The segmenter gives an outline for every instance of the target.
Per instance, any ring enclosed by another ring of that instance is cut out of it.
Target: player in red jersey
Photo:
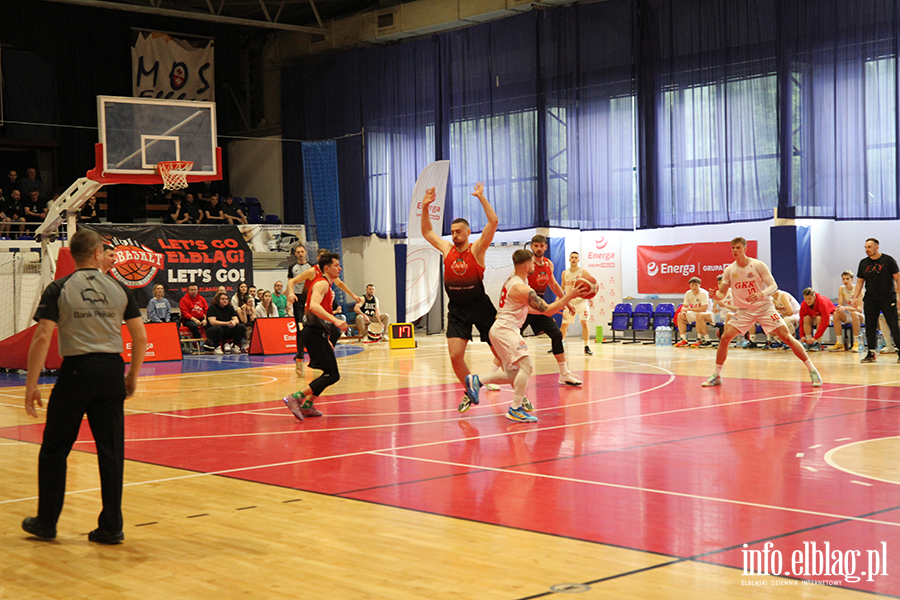
[[[575,386],[583,384],[568,371],[563,341],[564,335],[554,319],[546,314],[537,312],[534,308],[529,308],[528,315],[521,329],[522,331],[530,325],[535,335],[542,332],[547,334],[551,341],[551,351],[558,362],[559,376],[558,383]],[[528,275],[528,284],[543,301],[547,287],[560,299],[566,294],[554,278],[554,266],[551,261],[544,256],[548,248],[547,240],[545,236],[538,234],[532,238],[531,245],[534,258],[534,271]],[[573,315],[575,311],[572,305],[567,303],[567,309]],[[585,354],[593,354],[586,344],[585,349]]]
[[[324,253],[317,262],[322,274],[313,279],[308,292],[305,309],[305,325],[302,331],[302,342],[310,356],[309,368],[324,371],[321,375],[297,392],[283,398],[284,403],[300,422],[305,418],[322,416],[321,412],[312,405],[325,389],[338,381],[340,376],[331,338],[334,331],[346,332],[349,327],[346,322],[335,317],[332,312],[334,293],[331,286],[338,278],[342,269],[338,255],[334,253]]]
[[[495,319],[496,309],[484,290],[483,280],[485,267],[485,254],[498,227],[498,217],[483,193],[483,183],[478,183],[472,193],[481,203],[488,221],[480,237],[472,243],[469,239],[471,232],[468,221],[458,218],[451,223],[451,241],[444,240],[432,230],[429,206],[436,200],[435,188],[428,189],[423,202],[421,226],[423,237],[444,256],[444,286],[449,299],[447,334],[448,347],[453,370],[461,384],[465,385],[465,378],[471,373],[465,361],[465,350],[472,337],[473,324],[478,330],[482,341],[490,344],[489,333]],[[468,396],[464,396],[461,406],[469,407]],[[477,403],[477,398],[472,398],[472,403]]]

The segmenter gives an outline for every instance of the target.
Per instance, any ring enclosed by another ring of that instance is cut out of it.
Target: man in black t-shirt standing
[[[882,313],[894,339],[899,335],[896,288],[900,285],[900,268],[893,257],[880,253],[878,239],[870,238],[865,241],[866,256],[859,264],[857,275],[858,279],[852,300],[856,306],[865,286],[866,290],[863,306],[866,323],[871,325],[866,330],[868,350],[866,356],[859,362],[866,363],[876,362],[877,328],[879,313]]]
[[[38,380],[48,352],[54,329],[58,329],[58,348],[63,360],[57,381],[50,395],[39,458],[39,493],[37,517],[26,517],[21,527],[31,535],[43,539],[56,538],[56,526],[65,498],[67,459],[86,413],[97,449],[103,508],[98,520],[98,528],[89,533],[88,539],[94,543],[117,544],[124,540],[122,508],[124,453],[124,400],[134,394],[140,369],[146,352],[147,340],[140,309],[131,290],[100,270],[104,254],[102,238],[95,232],[81,228],[71,239],[70,250],[77,267],[75,272],[50,284],[43,293],[34,318],[38,323],[29,351],[24,407],[31,417],[39,416],[35,407],[43,407]],[[133,353],[128,374],[124,374],[122,327],[123,319],[132,338]]]

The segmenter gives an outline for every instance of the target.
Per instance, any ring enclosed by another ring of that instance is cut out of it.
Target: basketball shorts
[[[575,310],[574,314],[570,313],[568,309],[564,308],[562,312],[562,320],[563,324],[569,325],[573,323],[576,317],[580,316],[583,324],[590,319],[590,303],[586,300],[582,298],[575,298],[569,303]]]
[[[713,313],[706,312],[700,313],[693,311],[683,311],[683,314],[685,314],[686,320],[689,323],[694,323],[698,320],[698,315],[705,317],[708,322],[713,320]]]
[[[527,345],[519,331],[496,323],[490,330],[490,335],[491,345],[500,361],[502,366],[503,370],[508,372],[516,368],[515,363],[522,358],[529,355]]]
[[[743,336],[755,323],[759,323],[763,330],[767,334],[773,333],[778,327],[786,326],[784,320],[772,304],[768,304],[760,308],[746,309],[738,309],[734,317],[729,321],[729,325],[735,327]]]
[[[451,306],[448,312],[447,338],[459,338],[472,341],[472,326],[476,327],[479,333],[481,341],[491,345],[490,336],[490,331],[495,321],[496,309],[486,296],[485,301],[468,310],[460,310]]]

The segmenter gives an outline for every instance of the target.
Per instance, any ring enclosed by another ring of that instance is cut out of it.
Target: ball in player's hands
[[[575,286],[578,291],[578,296],[585,299],[589,299],[594,297],[598,290],[597,284],[593,283],[589,280],[585,278],[578,278],[575,282]]]

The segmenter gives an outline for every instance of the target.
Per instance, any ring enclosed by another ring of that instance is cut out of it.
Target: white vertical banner
[[[598,282],[598,292],[594,298],[588,301],[590,308],[590,318],[587,324],[590,334],[595,335],[597,325],[608,329],[614,307],[622,301],[622,273],[621,236],[619,232],[581,232],[581,264]]]
[[[440,264],[442,256],[421,234],[422,205],[426,191],[433,186],[436,190],[436,199],[429,207],[432,227],[437,235],[441,236],[449,173],[450,160],[435,161],[423,169],[418,178],[413,191],[407,229],[408,236],[406,278],[406,321],[411,322],[421,317],[430,310],[440,291]]]
[[[211,40],[204,48],[196,48],[186,41],[161,33],[139,34],[132,51],[133,79],[133,97],[141,97],[186,100],[214,101],[214,44]]]

